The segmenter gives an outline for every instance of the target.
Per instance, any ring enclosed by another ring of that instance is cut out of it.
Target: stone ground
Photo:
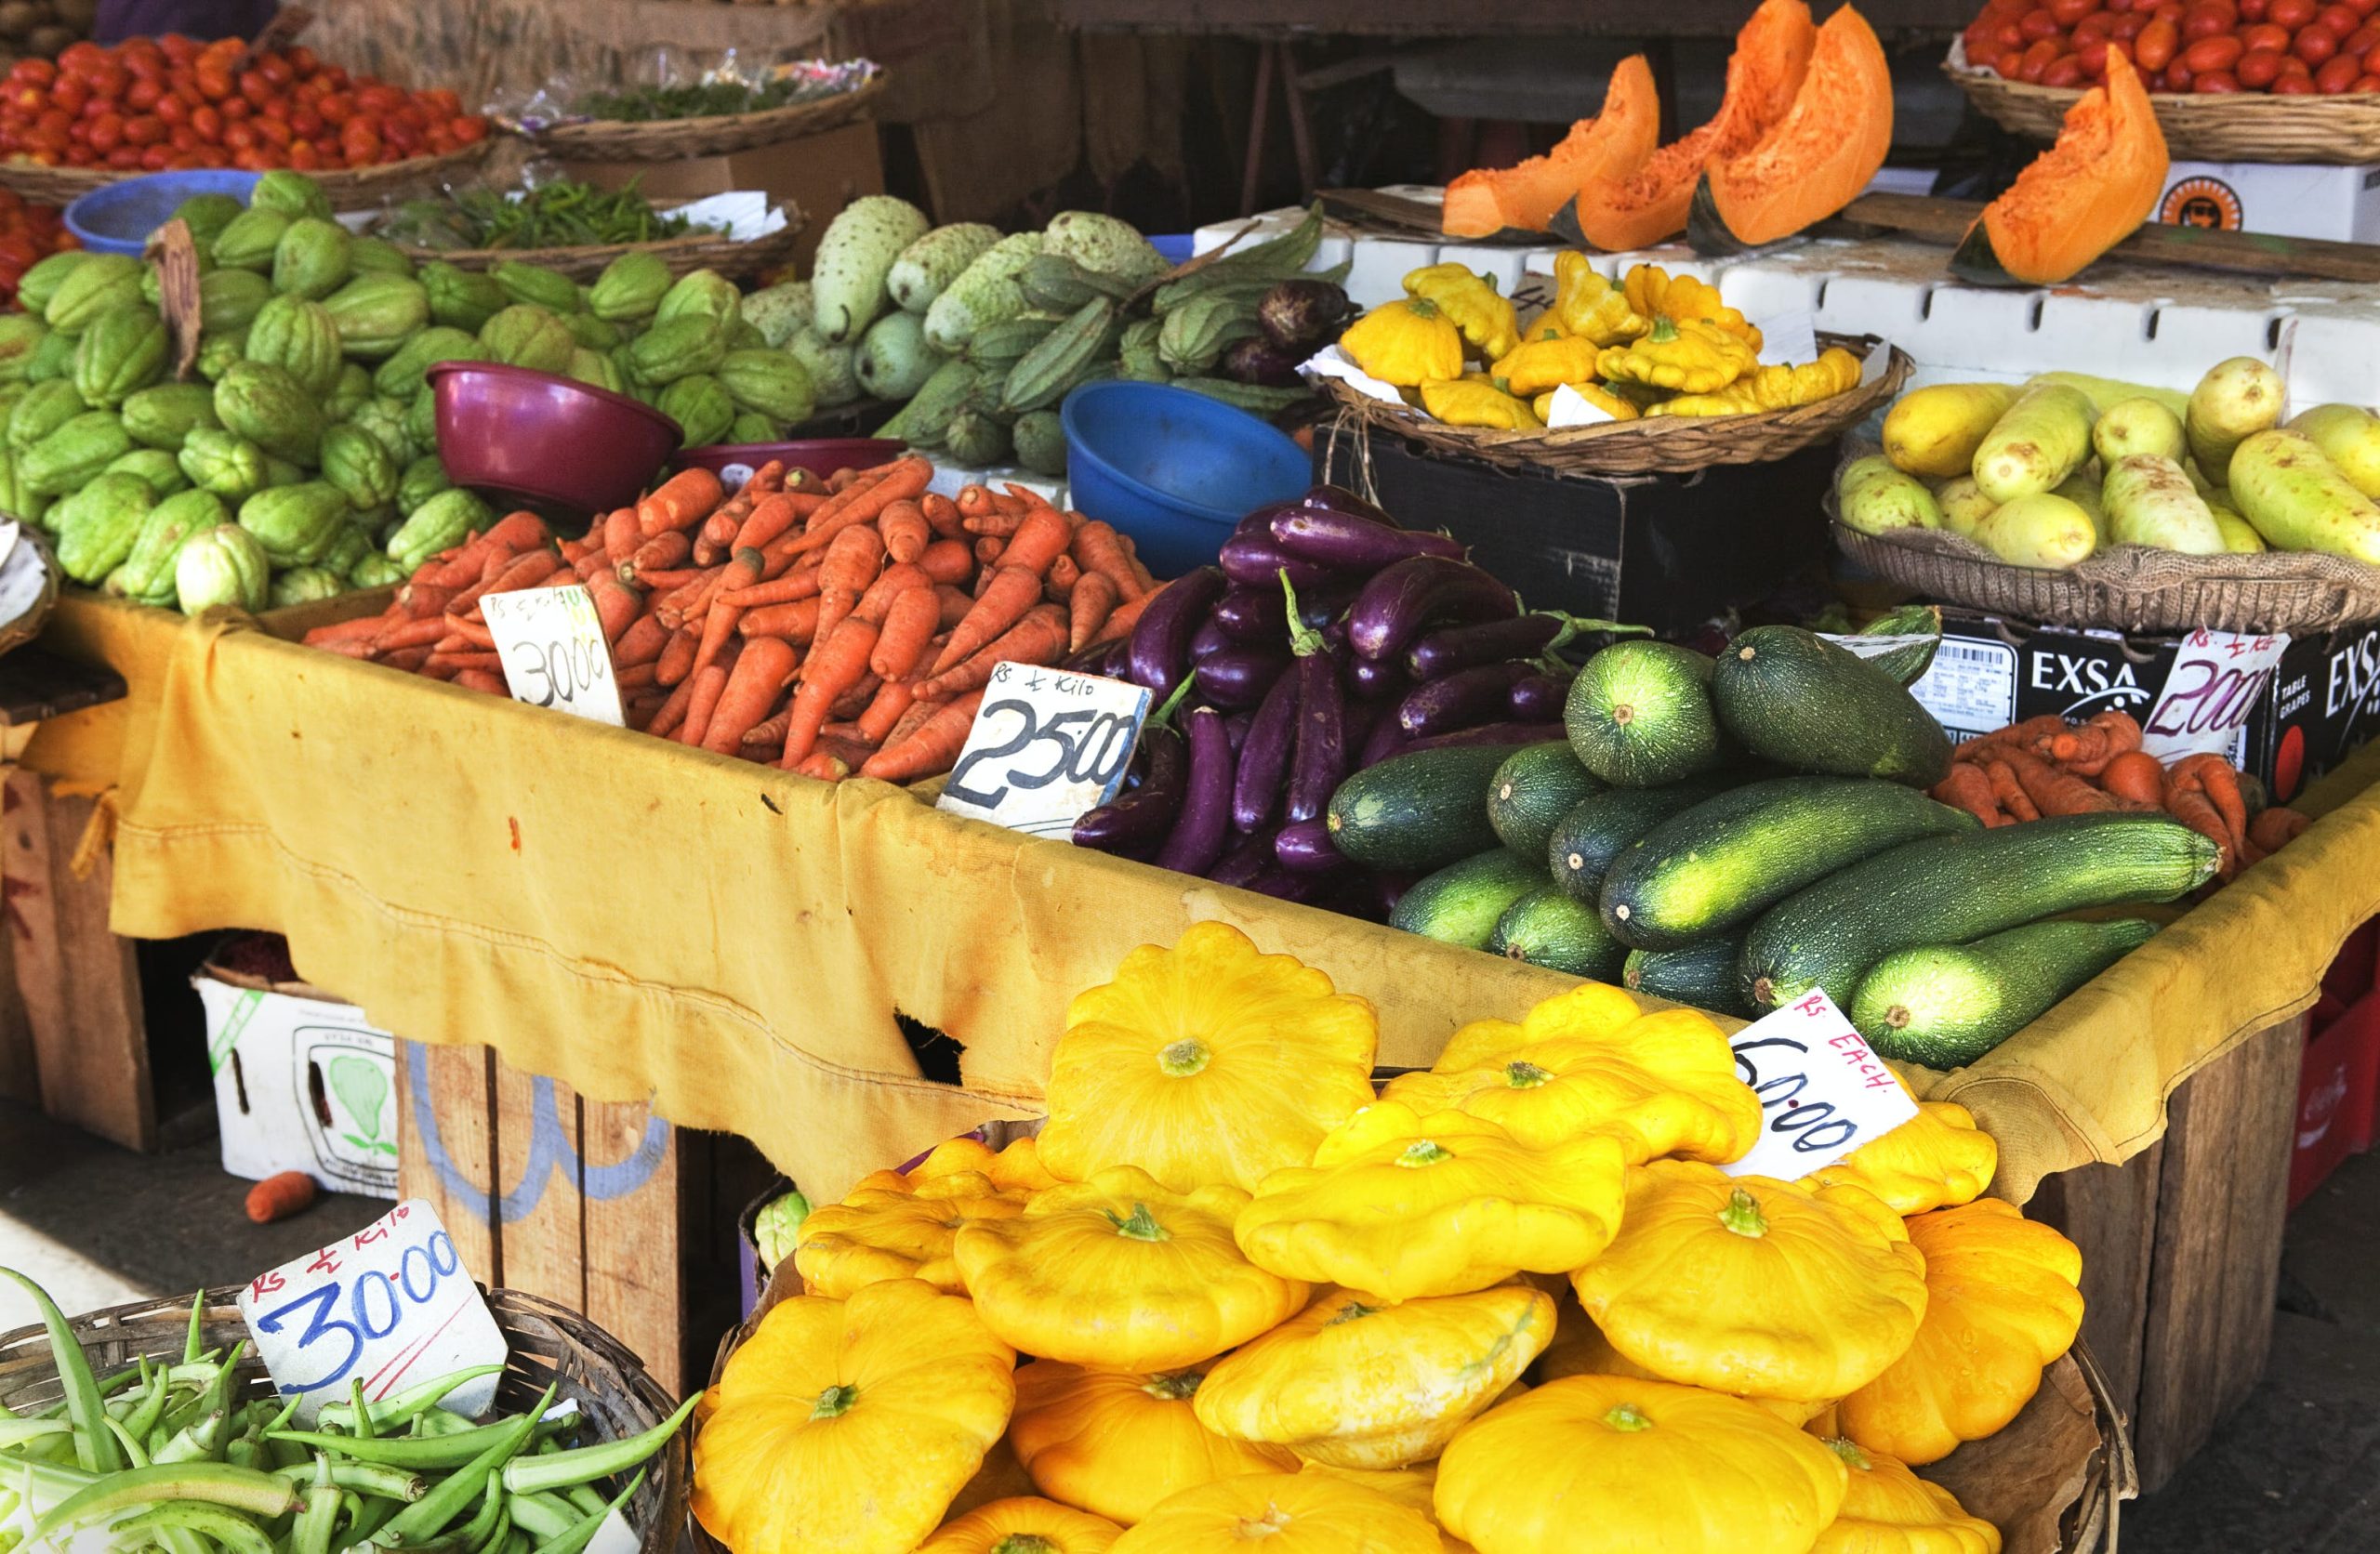
[[[2380,1152],[2350,1161],[2291,1218],[2272,1363],[2267,1380],[2203,1453],[2155,1498],[2125,1507],[2121,1534],[2124,1554],[2360,1554],[2380,1548]],[[377,1201],[335,1194],[275,1226],[250,1225],[241,1206],[249,1184],[222,1173],[212,1139],[158,1155],[139,1156],[47,1121],[33,1110],[0,1101],[0,1264],[31,1273],[71,1312],[140,1297],[238,1282],[359,1227],[384,1211]],[[11,1287],[0,1290],[0,1332],[33,1321],[30,1305]]]

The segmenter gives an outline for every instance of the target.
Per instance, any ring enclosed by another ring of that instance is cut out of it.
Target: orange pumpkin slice
[[[1646,58],[1633,54],[1615,68],[1601,112],[1594,118],[1579,120],[1554,150],[1507,169],[1475,170],[1461,175],[1446,189],[1441,230],[1451,237],[1482,237],[1508,228],[1544,231],[1554,216],[1591,180],[1610,172],[1624,174],[1644,163],[1657,144],[1659,114],[1657,90]]]
[[[1884,165],[1892,138],[1893,98],[1888,64],[1876,34],[1856,9],[1846,4],[1818,30],[1814,54],[1792,108],[1752,148],[1738,154],[1714,156],[1695,196],[1690,232],[1699,250],[1759,246],[1795,234],[1840,211],[1862,191]]]
[[[2068,281],[2140,227],[2159,204],[2169,172],[2169,152],[2151,103],[2135,70],[2120,49],[2109,50],[2106,85],[2085,92],[2068,112],[2056,143],[2041,153],[1985,211],[1959,246],[1950,268],[1960,278],[1984,284],[2053,284]]]

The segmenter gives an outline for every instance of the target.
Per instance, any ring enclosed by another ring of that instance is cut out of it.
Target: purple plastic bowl
[[[718,444],[680,450],[671,460],[672,469],[701,468],[715,473],[733,491],[760,466],[774,459],[783,464],[787,471],[807,470],[823,480],[844,468],[866,468],[885,462],[906,452],[906,442],[887,439],[821,439],[750,444]]]
[[[433,388],[440,457],[454,483],[599,514],[636,502],[683,438],[679,423],[637,401],[562,376],[496,363],[452,362],[432,365],[424,375]]]

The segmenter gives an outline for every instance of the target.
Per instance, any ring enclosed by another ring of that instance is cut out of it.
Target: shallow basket
[[[497,1391],[498,1405],[516,1410],[532,1405],[549,1384],[559,1383],[557,1401],[574,1400],[605,1440],[625,1438],[662,1423],[676,1406],[633,1355],[606,1333],[576,1313],[522,1292],[500,1289],[483,1292],[510,1349]],[[100,1309],[68,1321],[94,1374],[102,1376],[132,1365],[137,1355],[178,1363],[184,1349],[190,1308],[188,1297],[170,1297]],[[689,1476],[688,1434],[682,1429],[649,1462],[650,1472],[624,1512],[639,1535],[641,1554],[665,1554],[678,1547]],[[60,1390],[46,1330],[39,1324],[0,1335],[0,1406],[21,1412],[57,1402]],[[224,1349],[249,1337],[236,1306],[239,1285],[206,1290],[202,1346]],[[271,1386],[261,1363],[252,1358],[242,1366],[240,1399],[271,1395]]]
[[[335,211],[374,208],[389,199],[452,181],[485,158],[494,148],[493,135],[472,145],[443,154],[411,158],[364,168],[311,170],[306,175],[319,185]],[[26,162],[0,161],[0,185],[27,199],[63,206],[85,194],[129,178],[146,176],[147,170],[47,166]]]
[[[1443,454],[1514,468],[1560,475],[1620,477],[1664,473],[1689,474],[1713,466],[1771,463],[1853,428],[1894,397],[1913,368],[1909,357],[1873,336],[1821,336],[1820,346],[1841,346],[1865,360],[1878,348],[1890,351],[1884,370],[1871,380],[1811,405],[1737,415],[1652,417],[1551,430],[1505,430],[1449,426],[1412,407],[1373,400],[1335,378],[1327,382],[1328,391],[1358,428],[1377,428]]]
[[[417,264],[443,261],[468,270],[484,270],[509,260],[547,267],[578,282],[591,282],[613,261],[630,253],[649,253],[662,259],[673,275],[681,276],[698,269],[711,269],[731,279],[747,279],[789,261],[807,220],[799,207],[787,204],[785,228],[755,240],[738,241],[721,234],[694,234],[643,244],[546,248],[452,250],[400,245],[402,252]]]
[[[641,123],[592,120],[555,125],[536,132],[534,141],[546,153],[568,158],[621,162],[659,162],[734,152],[815,135],[840,126],[862,115],[885,90],[886,75],[880,71],[859,86],[831,96],[747,113]]]
[[[2171,155],[2176,160],[2243,163],[2359,165],[2380,160],[2380,94],[2284,96],[2243,92],[2206,95],[2153,93],[2149,96]],[[2012,81],[1967,63],[1962,40],[1955,40],[1942,69],[1980,112],[2015,134],[2045,142],[2056,139],[2068,110],[2084,94],[2081,88],[2056,88]]]

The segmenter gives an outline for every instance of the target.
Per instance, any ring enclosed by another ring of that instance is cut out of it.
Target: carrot
[[[2287,807],[2273,806],[2262,810],[2249,825],[2249,839],[2266,853],[2276,851],[2303,833],[2311,823],[2310,817]]]
[[[764,748],[771,750],[781,748],[785,733],[789,721],[789,712],[779,711],[746,731],[740,743],[745,749]]]
[[[817,630],[822,642],[829,638],[837,623],[854,610],[862,594],[877,577],[883,555],[881,537],[872,526],[855,525],[842,529],[834,538],[819,568],[821,605]]]
[[[998,512],[993,494],[988,488],[979,483],[971,483],[961,489],[955,505],[963,527],[969,533],[974,532],[964,520],[993,515]]]
[[[771,637],[749,641],[732,671],[710,717],[701,743],[704,748],[721,754],[734,754],[739,746],[746,732],[767,716],[800,660],[794,646]]]
[[[1034,605],[1007,632],[954,667],[942,670],[917,687],[919,696],[932,698],[970,691],[987,684],[994,669],[1001,661],[1049,665],[1064,654],[1066,637],[1066,614],[1061,606],[1046,603]]]
[[[870,523],[893,501],[914,498],[922,493],[932,475],[932,466],[924,458],[912,456],[894,461],[879,479],[841,494],[812,513],[799,549],[810,549],[827,544],[835,535],[857,524]]]
[[[416,646],[389,652],[379,658],[378,662],[391,668],[410,672],[422,669],[430,658],[431,650],[425,646]]]
[[[879,745],[885,749],[903,743],[948,704],[942,702],[913,700],[907,709],[899,716]]]
[[[860,738],[871,744],[880,744],[891,730],[916,701],[914,682],[887,677],[867,706],[859,716],[857,729]]]
[[[658,737],[672,738],[681,725],[689,710],[694,681],[689,678],[681,680],[653,716],[644,731]]]
[[[2142,731],[2138,723],[2121,709],[2107,709],[2096,715],[2081,727],[2051,736],[2048,755],[2082,776],[2099,776],[2113,757],[2141,749]]]
[[[637,511],[641,532],[647,538],[668,530],[690,528],[717,508],[725,493],[716,474],[695,467],[679,472],[638,504]]]
[[[482,670],[464,668],[455,674],[452,683],[465,689],[504,696],[509,696],[509,687],[500,675]]]
[[[2248,818],[2237,771],[2225,757],[2208,752],[2184,757],[2166,772],[2167,809],[2183,818],[2175,808],[2177,801],[2187,805],[2193,795],[2202,797],[2223,828],[2224,836],[2216,839],[2226,846],[2226,866],[2222,876],[2227,878],[2252,860],[2247,857]]]
[[[442,612],[459,589],[419,581],[410,581],[399,588],[394,600],[394,609],[408,616],[417,618]]]
[[[919,498],[919,507],[933,534],[939,538],[960,539],[966,534],[959,510],[952,499],[940,494],[929,492]]]
[[[878,520],[878,528],[884,536],[888,552],[895,561],[915,561],[932,538],[932,533],[916,501],[901,500],[889,504]]]
[[[2108,793],[2122,801],[2155,807],[2161,806],[2165,773],[2162,764],[2154,757],[2136,749],[2112,756],[2098,774],[2100,784]]]
[[[615,668],[615,685],[624,692],[653,688],[656,685],[655,665],[650,663],[623,668]]]
[[[606,517],[602,526],[602,547],[607,559],[615,565],[626,564],[642,543],[642,534],[636,509],[631,507],[616,509]]]
[[[376,654],[416,647],[428,648],[435,644],[448,630],[443,616],[416,621],[400,617],[388,623],[371,640],[369,647]]]
[[[696,634],[686,627],[676,628],[656,662],[656,681],[663,686],[675,686],[689,679],[693,672],[699,641]]]
[[[972,549],[962,541],[938,538],[930,544],[917,560],[917,564],[937,584],[963,584],[972,576],[975,569]]]
[[[565,569],[581,583],[591,586],[597,576],[610,577],[616,581],[616,570],[599,549],[588,549],[574,560],[565,550],[562,555]]]
[[[450,671],[469,668],[499,674],[503,667],[500,654],[493,651],[466,649],[461,651],[433,652],[430,656],[428,663]]]
[[[873,700],[882,682],[872,671],[865,673],[831,703],[828,709],[829,722],[823,728],[831,729],[836,719],[848,720],[856,718]]]
[[[827,634],[823,634],[793,694],[786,745],[779,765],[789,770],[810,754],[835,702],[866,673],[866,661],[879,634],[875,624],[854,615],[847,615]]]
[[[1082,574],[1081,570],[1070,554],[1062,551],[1051,564],[1045,575],[1045,592],[1052,601],[1067,601]]]
[[[1068,595],[1070,620],[1068,652],[1078,652],[1091,644],[1115,609],[1118,597],[1115,583],[1106,574],[1094,572],[1083,572]]]
[[[2103,811],[2116,808],[2115,800],[2082,778],[2053,764],[2020,751],[2011,751],[2003,758],[2042,817]]]
[[[1072,550],[1078,564],[1087,573],[1097,573],[1107,577],[1117,589],[1119,601],[1129,602],[1140,597],[1144,591],[1112,526],[1096,520],[1085,523],[1073,533]]]
[[[716,594],[704,618],[694,664],[697,672],[712,664],[733,637],[743,608],[721,602]],[[754,549],[738,550],[723,571],[721,593],[757,581],[760,564],[760,553]]]
[[[989,569],[998,563],[1006,547],[1006,540],[994,536],[985,536],[975,540],[972,553],[979,567]]]
[[[936,675],[967,659],[1017,622],[1032,607],[1041,592],[1038,573],[1025,568],[1000,568],[964,617],[952,630],[951,639],[931,669]]]
[[[2005,747],[2029,748],[2036,739],[2054,737],[2068,731],[2069,725],[2061,715],[2053,713],[2041,715],[1962,743],[1953,750],[1953,759],[1983,759],[1995,757]]]
[[[1056,560],[1066,552],[1074,535],[1063,514],[1045,505],[1034,507],[1021,521],[998,557],[1001,565],[1028,568],[1038,573],[1046,573]]]
[[[828,782],[840,782],[850,775],[852,769],[847,763],[829,752],[818,749],[792,769],[796,774]]]
[[[562,567],[558,553],[541,549],[522,552],[511,560],[483,591],[499,593],[523,590],[543,582]]]
[[[745,608],[757,606],[784,604],[812,598],[818,594],[821,585],[819,569],[812,568],[795,572],[722,595],[721,602]]]
[[[938,627],[942,603],[931,586],[910,588],[892,597],[883,612],[879,639],[870,655],[870,669],[887,680],[900,679],[913,673],[927,643]]]
[[[245,1206],[247,1218],[255,1224],[271,1223],[300,1212],[311,1205],[317,1194],[316,1185],[311,1175],[303,1170],[282,1171],[257,1182],[246,1194]]]
[[[607,645],[617,642],[633,623],[643,618],[643,596],[607,570],[589,581],[589,590]]]
[[[986,510],[966,517],[963,523],[968,532],[982,538],[1003,538],[1014,533],[1024,520],[1024,514],[1006,510],[998,505],[998,498],[992,498],[992,504]]]
[[[973,608],[974,599],[967,590],[953,586],[937,584],[933,589],[938,606],[937,630],[945,633],[954,627]]]
[[[1994,759],[1986,764],[1985,770],[1997,802],[2014,821],[2026,822],[2042,818],[2039,810],[2021,784],[2009,762],[2004,759]]]
[[[853,611],[882,625],[892,602],[902,594],[912,591],[921,591],[931,594],[933,585],[931,579],[914,564],[897,563],[885,569],[863,592]]]
[[[1980,768],[1970,762],[1954,762],[1943,781],[1931,789],[1931,797],[1939,802],[1964,810],[1975,816],[1988,827],[1995,827],[2008,823],[1994,796],[1990,782]]]
[[[647,613],[639,616],[612,646],[615,669],[647,664],[655,664],[673,635],[654,615]]]
[[[306,634],[302,640],[308,646],[317,646],[335,641],[368,641],[390,620],[400,616],[417,616],[421,612],[403,611],[400,607],[383,614],[359,616],[348,621],[315,628]]]
[[[635,582],[650,573],[681,568],[691,557],[693,544],[684,532],[672,530],[641,542],[630,553],[627,559],[615,563],[622,581]]]
[[[492,634],[483,621],[474,621],[451,614],[440,617],[449,635],[460,639],[464,645],[494,652],[496,646]]]
[[[369,641],[353,639],[307,642],[307,645],[339,655],[365,662],[373,662],[377,656]]]
[[[734,536],[734,549],[759,548],[792,530],[800,515],[792,497],[774,494],[758,503]]]
[[[2193,786],[2178,786],[2169,784],[2164,808],[2173,818],[2216,843],[2221,858],[2216,876],[2227,881],[2238,871],[2238,848],[2218,810],[2205,793]]]
[[[745,637],[779,637],[797,644],[809,642],[815,638],[819,602],[815,597],[786,603],[758,606],[746,612],[736,625],[738,632]]]
[[[694,688],[685,720],[678,731],[679,742],[691,745],[699,745],[707,735],[708,725],[730,676],[729,667],[714,664],[698,670],[691,678]]]
[[[1149,603],[1157,595],[1153,592],[1144,592],[1135,598],[1130,598],[1115,609],[1093,639],[1094,643],[1104,642],[1128,636]]]
[[[889,743],[860,768],[860,775],[892,781],[906,780],[946,770],[960,752],[984,693],[976,691],[945,705],[898,744]]]

